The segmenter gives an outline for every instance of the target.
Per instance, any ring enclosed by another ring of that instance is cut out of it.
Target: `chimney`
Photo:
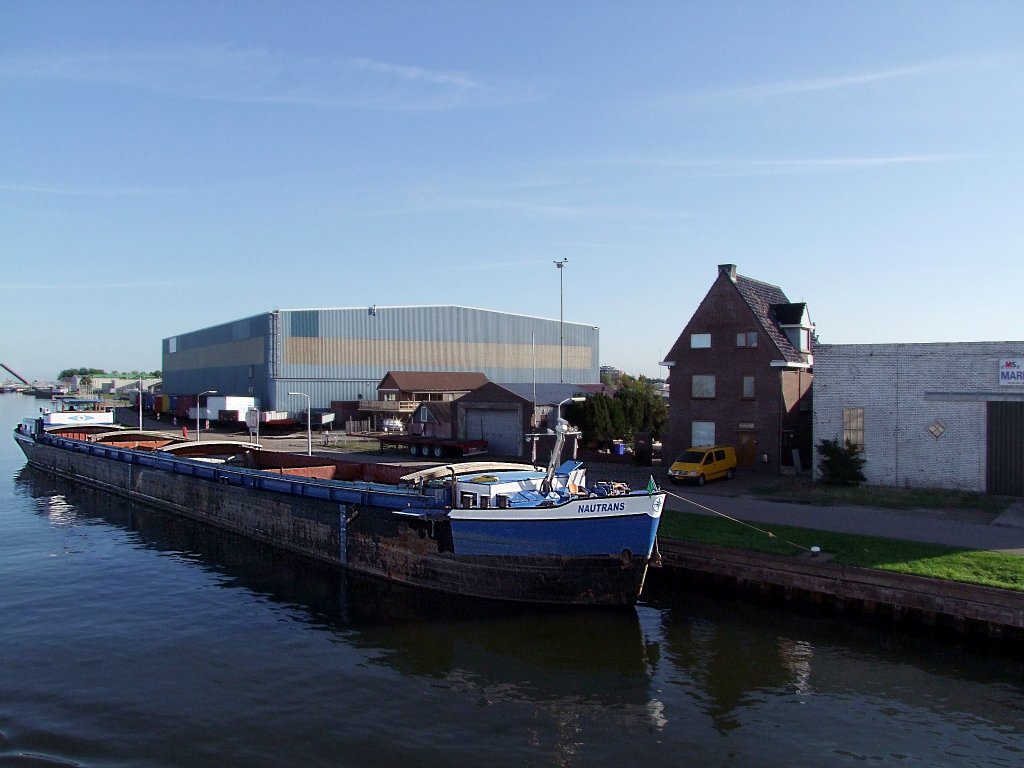
[[[736,282],[737,272],[737,266],[734,264],[723,264],[718,266],[719,271],[726,274],[732,282]]]

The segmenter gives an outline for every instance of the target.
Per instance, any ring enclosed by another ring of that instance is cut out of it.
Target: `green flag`
[[[647,486],[647,490],[648,494],[654,494],[658,489],[658,488],[653,478],[653,475],[651,475]]]

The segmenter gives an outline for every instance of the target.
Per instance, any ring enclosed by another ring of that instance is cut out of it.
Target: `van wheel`
[[[443,450],[441,446],[435,446],[433,449],[433,454],[436,458],[440,458],[443,454]]]
[[[705,476],[702,474],[698,476],[697,481],[697,485],[700,486],[704,486],[705,482]]]
[[[726,475],[727,479],[732,479],[734,475],[734,471],[730,468],[727,472]]]
[[[409,453],[414,456],[417,455],[418,451],[418,446],[414,445],[410,445],[409,448]]]

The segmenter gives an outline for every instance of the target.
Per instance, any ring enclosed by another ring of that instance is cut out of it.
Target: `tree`
[[[620,402],[603,394],[596,394],[579,403],[572,403],[566,413],[567,420],[581,431],[583,442],[587,444],[605,446],[623,434],[625,422]]]
[[[665,399],[651,382],[642,376],[635,378],[624,374],[620,379],[614,399],[620,403],[625,421],[624,431],[619,437],[631,439],[639,432],[651,433],[652,439],[659,439],[668,420],[668,407]]]
[[[862,470],[865,461],[857,446],[850,441],[846,441],[844,446],[840,444],[838,439],[821,439],[817,445],[818,450],[821,455],[818,466],[821,473],[822,480],[825,484],[846,486],[855,485],[866,480]]]

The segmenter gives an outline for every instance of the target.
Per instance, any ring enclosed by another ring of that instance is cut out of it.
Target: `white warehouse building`
[[[848,440],[862,448],[865,476],[870,484],[912,487],[937,487],[996,494],[1024,496],[1024,341],[997,342],[816,345],[813,415],[815,445],[822,439]],[[814,468],[818,477],[820,456],[815,446]]]

